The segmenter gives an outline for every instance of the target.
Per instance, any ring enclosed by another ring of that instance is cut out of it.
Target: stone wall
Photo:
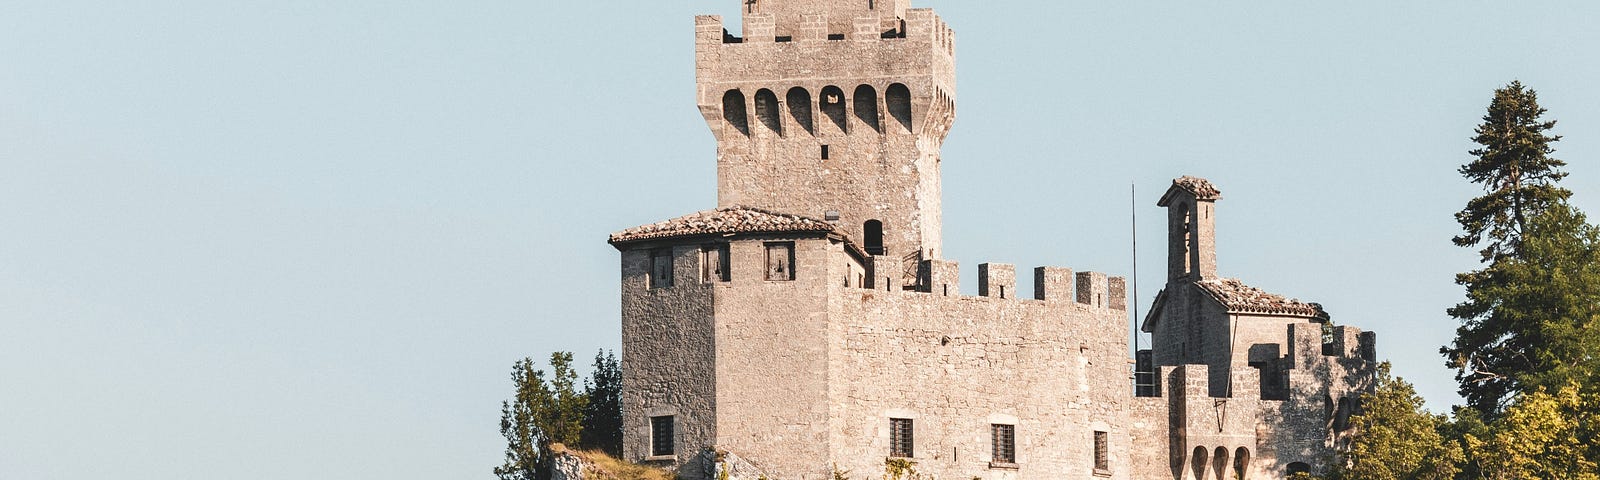
[[[622,353],[620,365],[623,372],[622,399],[625,459],[636,462],[652,460],[650,417],[676,416],[675,455],[655,460],[675,464],[678,458],[688,458],[700,448],[715,443],[717,413],[713,298],[711,294],[714,285],[699,282],[700,248],[699,244],[641,244],[622,252]],[[652,286],[649,279],[653,252],[670,252],[673,263],[673,284]]]
[[[858,474],[881,476],[890,450],[890,418],[905,418],[913,420],[917,471],[942,478],[1029,479],[1086,478],[1094,474],[1094,431],[1109,433],[1110,478],[1132,478],[1132,428],[1126,415],[1133,402],[1127,357],[1126,312],[1077,302],[1072,296],[1047,300],[1000,298],[998,285],[990,285],[987,297],[945,296],[939,288],[930,293],[837,288],[831,303],[833,356],[829,370],[836,373],[830,392],[834,440],[832,463]],[[991,465],[991,423],[1016,425],[1016,467]],[[1094,284],[1098,291],[1085,287],[1086,299],[1103,299],[1107,292],[1104,280]],[[988,280],[1004,280],[995,273],[1013,270],[1009,266],[990,264]]]

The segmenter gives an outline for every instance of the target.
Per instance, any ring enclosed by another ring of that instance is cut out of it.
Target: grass
[[[590,468],[586,473],[591,474],[590,479],[597,480],[675,480],[675,476],[671,472],[657,468],[624,461],[597,450],[572,450],[559,445],[552,446],[558,453],[563,451],[571,453],[583,459],[588,463]]]

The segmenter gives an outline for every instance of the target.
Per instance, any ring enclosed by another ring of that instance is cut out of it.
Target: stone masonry
[[[961,294],[958,262],[940,259],[939,148],[954,118],[954,47],[952,31],[930,10],[910,8],[906,0],[743,0],[744,30],[736,37],[715,16],[696,19],[699,107],[718,143],[718,208],[614,233],[609,240],[621,253],[624,458],[676,468],[684,479],[709,479],[736,457],[736,476],[781,479],[884,478],[906,464],[923,478],[1000,480],[1080,478],[1141,479],[1281,478],[1294,471],[1322,472],[1332,463],[1374,374],[1375,336],[1350,327],[1331,327],[1323,307],[1268,293],[1217,274],[1214,224],[1219,190],[1203,178],[1178,178],[1157,204],[1169,210],[1169,278],[1141,326],[1155,344],[1130,358],[1126,282],[1120,277],[1059,267],[1035,267],[1033,291],[1019,296],[1014,265],[979,264],[977,297]]]

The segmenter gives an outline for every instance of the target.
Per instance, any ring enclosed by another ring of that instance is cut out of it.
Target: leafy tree
[[[1459,444],[1445,442],[1440,430],[1448,423],[1443,417],[1432,415],[1423,408],[1424,402],[1410,383],[1390,375],[1390,365],[1386,362],[1379,366],[1375,390],[1362,396],[1363,413],[1351,418],[1357,429],[1349,450],[1345,455],[1346,463],[1335,470],[1328,478],[1346,480],[1450,480],[1457,474],[1464,454]]]
[[[587,398],[576,391],[577,377],[572,367],[573,355],[568,352],[552,353],[549,363],[554,374],[547,383],[544,371],[534,369],[532,358],[525,358],[513,365],[512,378],[516,388],[515,398],[502,404],[501,432],[507,441],[505,463],[493,470],[501,480],[546,480],[549,475],[549,467],[553,456],[551,447],[553,443],[578,444],[583,426],[582,421]]]
[[[1485,479],[1496,480],[1558,480],[1600,480],[1600,416],[1600,397],[1591,392],[1587,393],[1575,382],[1563,387],[1552,395],[1541,390],[1521,395],[1492,426],[1493,433],[1483,440],[1468,435],[1467,443]]]
[[[1555,184],[1567,174],[1558,170],[1566,163],[1550,157],[1552,143],[1561,138],[1547,133],[1556,123],[1539,119],[1546,111],[1538,106],[1536,93],[1515,82],[1497,91],[1475,139],[1482,147],[1471,152],[1477,159],[1459,169],[1462,175],[1485,188],[1485,194],[1470,201],[1457,217],[1465,232],[1453,240],[1460,246],[1480,246],[1485,268],[1457,275],[1457,283],[1466,287],[1467,299],[1447,311],[1463,323],[1451,345],[1440,349],[1454,369],[1467,404],[1493,420],[1515,394],[1543,386],[1554,389],[1574,378],[1593,378],[1600,344],[1595,332],[1600,306],[1600,233],[1566,202],[1571,193]]]
[[[583,412],[582,447],[590,449],[598,449],[614,457],[620,457],[622,444],[621,391],[621,372],[619,363],[614,354],[602,351],[595,356],[591,378],[585,381],[587,404]]]

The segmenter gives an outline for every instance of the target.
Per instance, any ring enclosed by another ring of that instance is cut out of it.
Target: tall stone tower
[[[718,207],[746,206],[831,220],[872,255],[937,258],[941,250],[939,151],[954,118],[954,44],[952,31],[929,9],[908,9],[909,0],[740,0],[744,26],[740,37],[726,31],[719,16],[697,17],[696,66],[699,108],[718,143]]]

